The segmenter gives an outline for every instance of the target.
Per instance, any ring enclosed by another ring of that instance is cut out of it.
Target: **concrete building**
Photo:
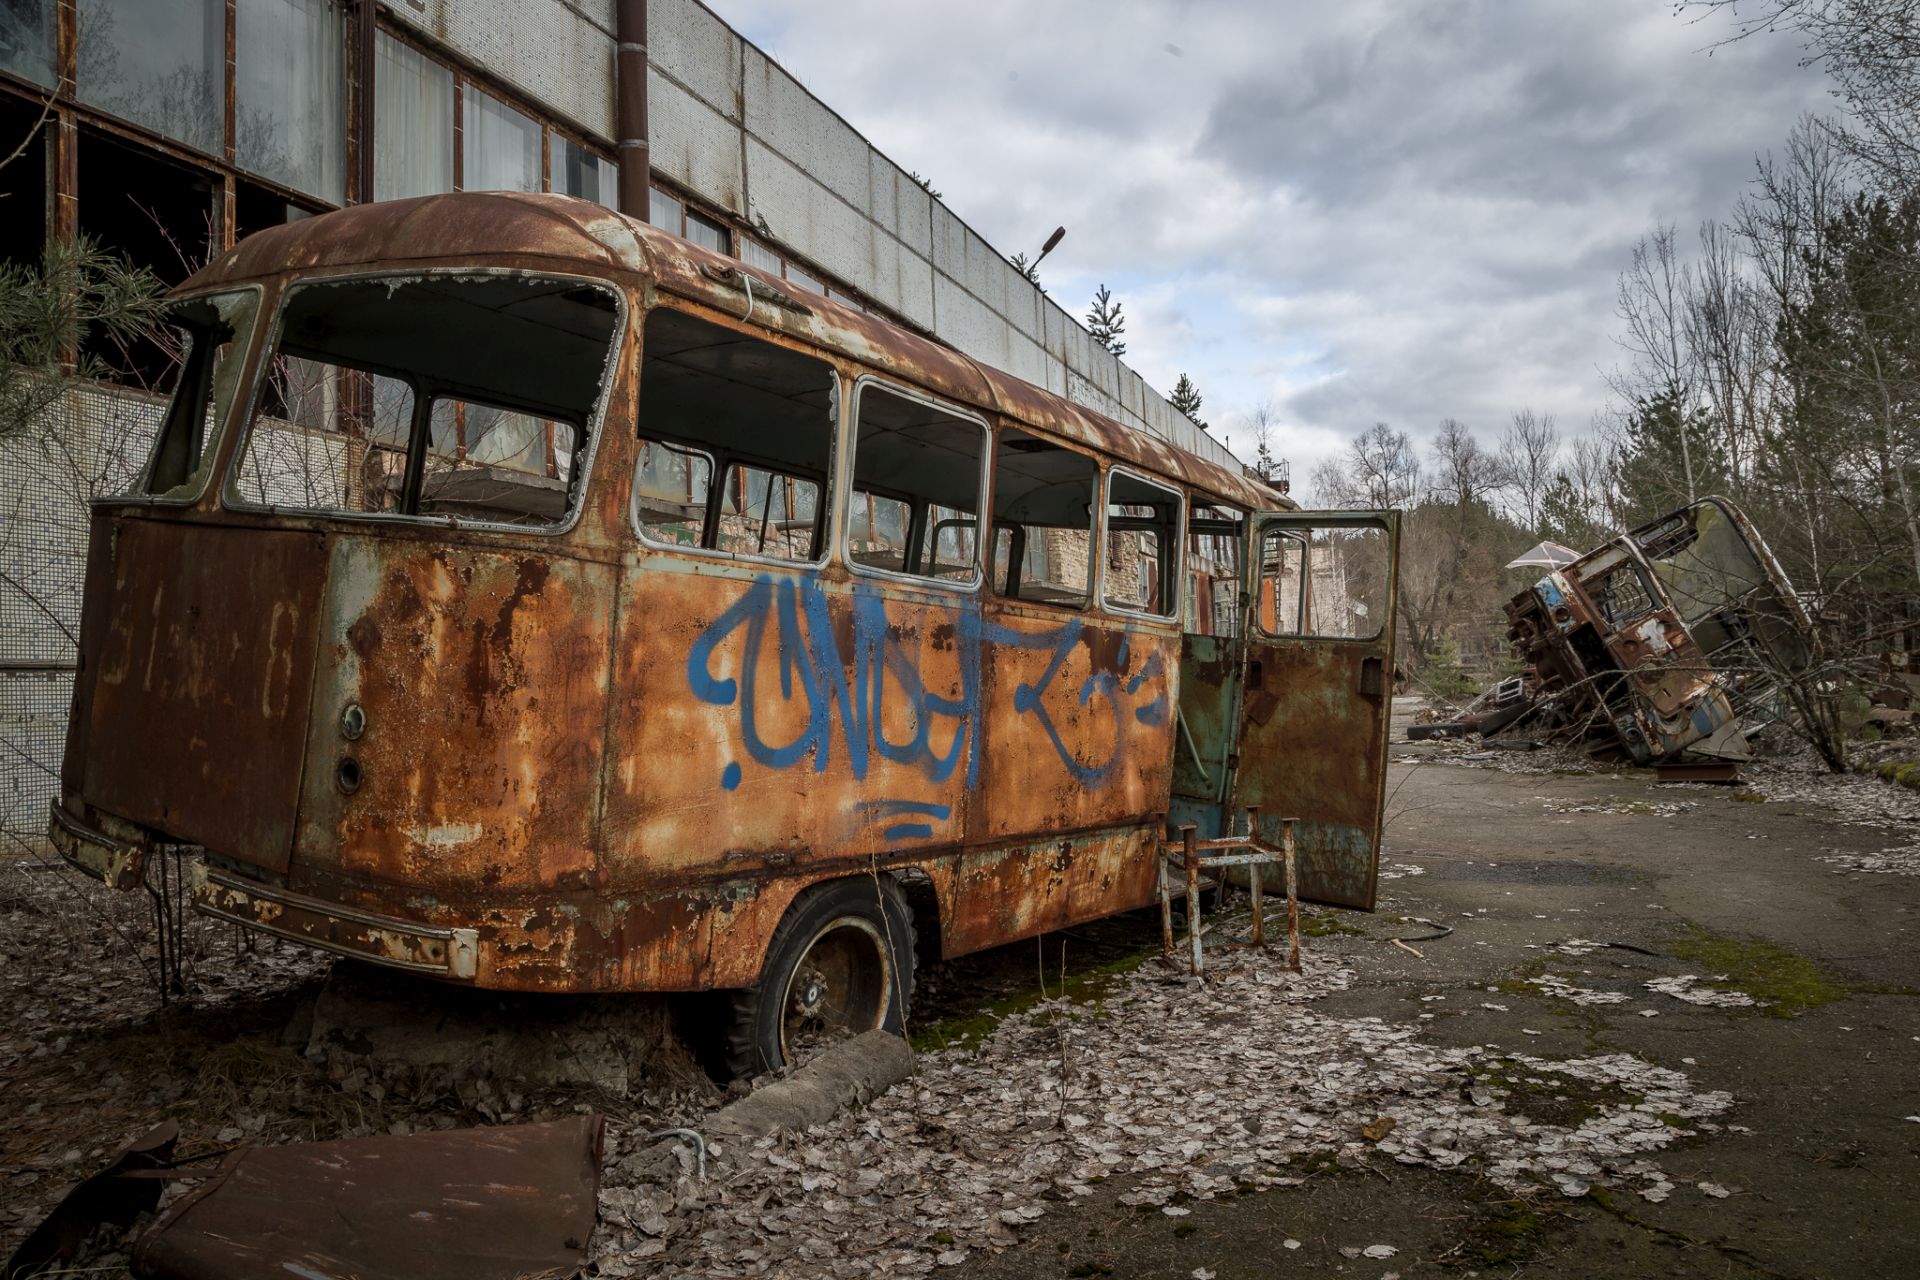
[[[1193,425],[932,194],[715,13],[692,0],[0,0],[0,154],[20,149],[0,171],[0,257],[28,262],[49,237],[90,236],[173,281],[249,232],[356,202],[456,190],[553,190],[597,200],[937,338],[970,356],[1227,466],[1238,465],[1224,447]],[[76,386],[41,429],[0,445],[0,802],[0,842],[38,841],[61,752],[83,569],[87,498],[120,486],[144,461],[169,353],[139,343],[132,349],[91,351],[112,373],[109,383]]]

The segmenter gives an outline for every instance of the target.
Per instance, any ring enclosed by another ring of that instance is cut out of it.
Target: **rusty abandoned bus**
[[[804,1030],[902,1025],[917,952],[954,956],[1151,903],[1167,824],[1193,822],[1211,837],[1228,811],[1259,804],[1263,824],[1296,817],[1306,896],[1371,908],[1383,797],[1397,524],[1384,513],[1300,513],[1275,491],[858,310],[589,203],[559,197],[470,193],[355,207],[253,235],[184,283],[170,315],[189,351],[137,490],[93,511],[78,675],[52,838],[68,860],[123,889],[138,886],[156,846],[198,846],[197,906],[211,915],[381,965],[494,989],[562,992],[733,992],[735,1070],[782,1064]]]

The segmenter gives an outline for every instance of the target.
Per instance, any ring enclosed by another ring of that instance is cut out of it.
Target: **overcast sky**
[[[1276,452],[1291,459],[1298,494],[1316,462],[1377,419],[1424,437],[1451,415],[1491,441],[1515,408],[1554,414],[1563,429],[1584,430],[1607,398],[1603,372],[1617,364],[1614,285],[1637,236],[1670,221],[1689,236],[1702,219],[1726,216],[1762,151],[1776,147],[1800,113],[1828,110],[1827,84],[1788,36],[1759,37],[1708,51],[1730,28],[1675,17],[1670,0],[982,0],[932,6],[888,0],[714,0],[717,10],[902,166],[928,176],[952,209],[1004,253],[1033,252],[1056,224],[1069,231],[1041,272],[1052,297],[1081,317],[1097,284],[1107,283],[1126,307],[1128,362],[1164,392],[1185,370],[1207,398],[1201,413],[1243,455],[1251,446],[1235,425],[1250,406],[1270,398],[1281,417]]]

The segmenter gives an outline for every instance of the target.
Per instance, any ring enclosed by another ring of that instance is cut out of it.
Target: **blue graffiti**
[[[828,769],[837,742],[856,781],[866,779],[876,758],[917,768],[930,784],[943,784],[960,771],[968,790],[977,784],[982,752],[983,654],[990,646],[1047,652],[1048,661],[1038,678],[1013,690],[1014,712],[1035,718],[1072,779],[1091,789],[1109,780],[1121,766],[1126,714],[1148,728],[1164,725],[1170,714],[1167,674],[1161,654],[1155,653],[1136,671],[1131,670],[1131,645],[1122,638],[1113,669],[1096,671],[1076,691],[1079,706],[1103,700],[1112,720],[1107,757],[1093,762],[1077,758],[1046,709],[1050,688],[1084,633],[1078,617],[1044,632],[1018,631],[984,620],[977,598],[969,597],[942,611],[958,659],[959,693],[952,697],[930,690],[886,611],[885,598],[871,584],[855,583],[845,638],[836,635],[819,578],[763,575],[694,641],[685,668],[690,692],[708,704],[738,707],[741,741],[748,760],[764,768],[783,771],[811,757],[816,773]],[[860,805],[867,820],[895,819],[881,833],[888,840],[926,838],[951,815],[948,806],[908,800],[874,800]],[[801,708],[805,722],[787,741],[771,741],[762,730],[763,697]],[[715,675],[715,653],[739,635],[738,678]],[[911,731],[895,739],[888,732],[888,706],[905,707]],[[722,786],[731,791],[742,782],[741,764],[731,761],[722,775]],[[763,655],[771,654],[778,692],[763,688]]]

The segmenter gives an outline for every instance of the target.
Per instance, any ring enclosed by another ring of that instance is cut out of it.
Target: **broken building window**
[[[793,561],[816,561],[824,556],[826,517],[838,412],[836,379],[831,367],[821,360],[666,308],[650,313],[644,334],[639,423],[641,446],[633,493],[633,518],[642,537],[649,542],[733,555]]]
[[[853,467],[855,519],[849,522],[848,558],[856,568],[970,584],[978,579],[976,534],[987,433],[984,423],[906,393],[867,381],[858,390]],[[863,506],[868,514],[864,525],[858,515]]]
[[[1093,529],[1099,478],[1098,467],[1093,458],[1024,432],[1008,429],[1001,431],[995,452],[993,585],[1003,597],[1084,609],[1091,591]]]
[[[532,119],[467,82],[462,88],[463,136],[461,188],[468,191],[514,191],[533,192],[541,190],[541,126]]]
[[[428,517],[496,524],[551,526],[564,522],[577,506],[583,468],[577,461],[600,402],[619,310],[610,288],[538,276],[485,277],[428,274],[296,285],[283,302],[278,336],[235,477],[235,498],[244,505]]]
[[[235,163],[284,186],[338,204],[345,198],[344,138],[345,43],[343,8],[332,0],[260,0],[235,10]]]
[[[376,41],[375,198],[381,200],[420,196],[450,191],[454,188],[454,131],[455,83],[450,70],[382,31]]]
[[[142,489],[149,496],[179,499],[197,498],[211,454],[210,445],[231,404],[244,361],[241,343],[252,333],[259,294],[257,290],[243,290],[186,300],[170,308],[167,329],[178,344],[177,377]]]
[[[1176,491],[1116,467],[1107,474],[1107,559],[1104,571],[1102,593],[1104,604],[1118,611],[1170,617],[1179,605],[1178,574],[1180,532],[1182,525],[1182,498]]]
[[[78,23],[77,96],[82,102],[212,155],[222,154],[225,132],[226,5],[223,0],[147,0],[139,4],[87,4]]]
[[[0,97],[0,137],[16,140],[21,152],[11,163],[0,167],[0,260],[38,267],[46,241],[49,195],[47,159],[50,124],[36,104],[10,96]],[[5,66],[4,20],[0,17],[0,66]]]
[[[147,268],[168,285],[178,284],[211,257],[216,240],[216,185],[211,172],[163,159],[148,149],[128,145],[103,132],[83,128],[78,139],[78,189],[86,194],[77,207],[79,233]],[[124,342],[97,331],[83,344],[82,356],[113,381],[151,391],[170,385],[176,351],[170,344],[141,336]]]
[[[1305,529],[1296,524],[1269,526],[1262,534],[1259,626],[1271,635],[1364,639],[1377,637],[1386,621],[1390,544],[1386,528],[1368,524]]]

